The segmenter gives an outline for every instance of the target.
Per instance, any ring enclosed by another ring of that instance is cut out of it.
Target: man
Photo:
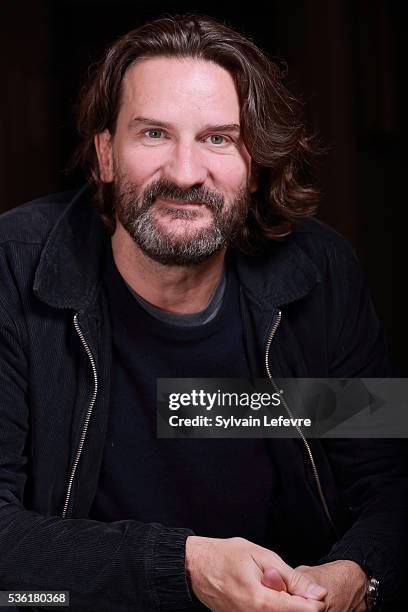
[[[297,178],[312,149],[277,69],[253,43],[211,18],[186,17],[160,19],[127,34],[113,45],[82,92],[79,120],[82,142],[78,158],[88,165],[91,185],[76,193],[48,196],[4,215],[1,224],[1,311],[0,580],[1,589],[70,590],[72,609],[133,611],[203,609],[219,611],[335,611],[375,609],[379,582],[382,602],[392,605],[403,576],[406,506],[402,503],[406,482],[395,442],[340,440],[157,440],[155,430],[155,384],[158,377],[262,377],[267,375],[313,377],[390,376],[384,341],[353,253],[338,235],[307,216],[315,210],[316,193]]]

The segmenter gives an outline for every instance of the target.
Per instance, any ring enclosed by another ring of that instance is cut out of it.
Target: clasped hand
[[[365,612],[364,598],[366,579],[364,572],[356,563],[349,561],[338,561],[314,567],[303,566],[293,569],[288,565],[274,552],[241,538],[220,539],[189,536],[186,543],[186,571],[190,586],[199,600],[213,612],[337,612]]]

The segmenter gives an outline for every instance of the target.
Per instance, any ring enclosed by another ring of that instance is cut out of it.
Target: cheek
[[[225,158],[218,159],[213,166],[212,173],[217,183],[221,187],[222,185],[225,189],[233,191],[247,183],[248,179],[249,168],[245,161],[241,158]]]
[[[131,147],[130,148],[119,151],[115,157],[117,166],[121,173],[125,175],[134,182],[141,183],[147,182],[154,177],[161,167],[162,161],[157,154],[153,155],[148,152],[139,150]]]

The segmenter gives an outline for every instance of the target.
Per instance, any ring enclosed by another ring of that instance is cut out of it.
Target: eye
[[[144,134],[148,136],[149,139],[160,139],[163,133],[163,131],[158,129],[152,128],[145,131]]]
[[[228,144],[229,140],[226,136],[215,134],[214,134],[210,136],[209,137],[211,144],[218,145]]]

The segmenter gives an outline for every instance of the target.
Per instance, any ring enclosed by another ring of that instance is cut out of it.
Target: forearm
[[[0,514],[0,588],[5,589],[66,590],[70,592],[71,605],[77,605],[84,609],[104,611],[112,610],[113,603],[118,610],[141,609],[145,612],[152,610],[174,610],[187,609],[191,604],[191,599],[185,579],[184,567],[185,539],[191,532],[185,529],[169,529],[157,524],[145,524],[130,520],[107,523],[84,519],[61,519],[57,517],[45,517],[17,506],[4,506]]]
[[[353,561],[380,580],[382,593],[385,601],[394,599],[404,583],[408,567],[408,502],[406,441],[394,440],[331,440],[324,443],[344,498],[351,512],[352,518],[352,525],[318,563],[324,563],[343,559]]]

